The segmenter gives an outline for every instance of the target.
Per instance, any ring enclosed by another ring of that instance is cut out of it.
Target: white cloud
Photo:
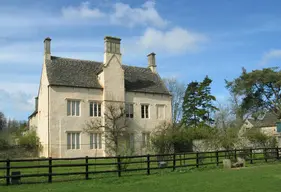
[[[82,3],[77,7],[70,6],[66,7],[63,7],[61,11],[62,11],[62,16],[65,18],[72,19],[83,18],[81,19],[94,18],[102,18],[106,16],[106,14],[102,12],[102,11],[97,8],[90,8],[90,4],[88,1]]]
[[[158,29],[149,28],[145,31],[144,35],[140,37],[137,43],[142,47],[149,50],[153,51],[155,50],[165,52],[169,54],[180,54],[184,52],[188,51],[192,52],[198,50],[199,46],[197,46],[201,43],[205,42],[208,38],[206,36],[202,34],[194,33],[179,27],[175,27],[170,30],[166,31],[156,30]]]
[[[138,8],[134,8],[127,4],[121,3],[116,3],[114,6],[114,12],[110,14],[110,19],[113,24],[119,24],[128,26],[132,27],[136,25],[148,25],[158,27],[165,27],[168,23],[168,21],[164,20],[159,14],[158,12],[155,8],[155,2],[150,0],[151,1],[146,1],[142,6]]]
[[[275,49],[271,50],[263,55],[263,56],[259,64],[262,65],[264,65],[271,61],[271,60],[275,59],[279,59],[280,58],[281,60],[281,49]]]

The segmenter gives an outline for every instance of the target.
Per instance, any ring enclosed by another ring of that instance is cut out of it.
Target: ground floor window
[[[80,149],[80,133],[78,132],[68,132],[67,135],[67,149]]]
[[[102,149],[102,137],[100,133],[90,133],[90,149]]]

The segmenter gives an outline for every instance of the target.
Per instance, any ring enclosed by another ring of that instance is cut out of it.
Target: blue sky
[[[131,65],[147,67],[147,60],[146,55],[152,51],[156,53],[158,71],[162,77],[175,77],[186,84],[193,80],[201,81],[207,75],[213,79],[212,92],[221,102],[228,93],[225,88],[224,79],[230,80],[240,75],[242,66],[248,70],[259,69],[266,67],[281,66],[281,0],[238,0],[234,1],[226,0],[180,0],[176,1],[160,0],[153,1],[149,0],[132,0],[120,1],[98,0],[81,1],[77,0],[38,1],[34,0],[0,0],[0,108],[8,117],[25,120],[34,108],[34,98],[37,94],[43,59],[43,39],[49,35],[52,39],[52,55],[103,61],[103,39],[105,35],[117,36],[122,38],[123,63]]]

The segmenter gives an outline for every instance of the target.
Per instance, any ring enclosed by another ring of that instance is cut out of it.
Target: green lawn
[[[63,182],[48,184],[37,184],[33,185],[25,184],[17,186],[0,186],[0,192],[16,192],[20,191],[27,192],[38,191],[42,192],[46,191],[59,192],[73,192],[80,191],[87,192],[93,191],[97,192],[112,191],[121,192],[128,191],[141,192],[145,191],[160,192],[182,192],[186,191],[203,192],[219,192],[223,191],[234,192],[246,192],[244,191],[263,192],[280,191],[281,175],[281,164],[272,164],[268,165],[254,166],[241,169],[231,170],[216,169],[202,170],[194,169],[193,171],[189,170],[189,171],[165,173],[161,174],[156,174],[148,176],[135,176],[129,177],[129,176],[118,178],[116,177],[90,180],[86,181],[79,181]]]

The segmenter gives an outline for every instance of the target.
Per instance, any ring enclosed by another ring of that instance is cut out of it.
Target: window
[[[90,102],[90,116],[93,117],[101,117],[101,103],[99,102]]]
[[[134,137],[134,133],[130,133],[129,136],[129,148],[133,150],[134,148],[134,142],[135,138]]]
[[[133,118],[134,108],[133,109],[133,104],[126,104],[126,117],[131,118]]]
[[[142,147],[145,147],[143,148],[148,147],[149,147],[150,139],[150,133],[146,132],[142,133]]]
[[[141,118],[149,118],[149,105],[145,104],[147,105],[141,105]]]
[[[100,133],[91,133],[90,136],[90,149],[102,149],[102,138]]]
[[[165,117],[165,109],[164,111],[165,107],[164,105],[158,105],[156,106],[157,112],[157,119],[164,119]]]
[[[76,100],[67,100],[67,116],[80,116],[80,101]]]
[[[80,133],[77,133],[73,132],[71,133],[67,133],[67,149],[80,149]]]

